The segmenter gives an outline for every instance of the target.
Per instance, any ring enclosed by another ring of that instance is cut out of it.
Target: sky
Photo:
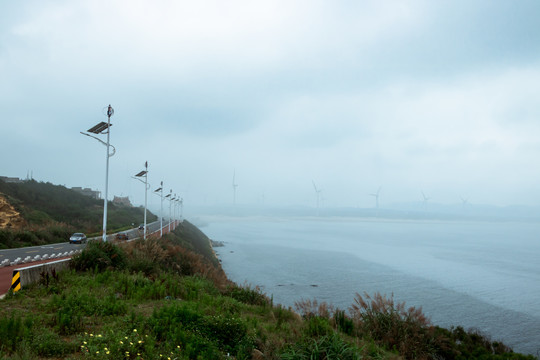
[[[110,103],[114,109],[110,138],[116,150],[109,164],[109,196],[128,196],[135,205],[144,204],[144,185],[131,177],[149,165],[148,179],[152,191],[161,185],[184,199],[184,206],[233,204],[233,176],[238,205],[316,206],[315,185],[320,192],[321,207],[374,207],[374,194],[380,187],[380,207],[402,202],[422,202],[424,193],[433,203],[454,204],[468,198],[469,204],[540,205],[540,2],[535,0],[363,1],[276,0],[272,1],[75,0],[30,1],[0,3],[0,176],[23,177],[73,187],[88,187],[105,192],[106,147],[81,133],[107,118],[103,110]],[[149,207],[160,203],[159,197],[149,193]]]

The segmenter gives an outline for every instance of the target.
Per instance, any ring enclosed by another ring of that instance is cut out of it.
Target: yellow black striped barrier
[[[18,270],[14,270],[13,272],[11,289],[15,292],[19,291],[21,288],[20,273]]]

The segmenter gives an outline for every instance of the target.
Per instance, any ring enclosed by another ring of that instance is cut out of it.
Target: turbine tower
[[[381,188],[382,187],[379,187],[376,193],[369,194],[370,196],[374,196],[376,201],[376,209],[380,208],[379,207],[379,196]]]
[[[232,186],[233,188],[233,205],[237,204],[236,203],[236,189],[238,186],[238,185],[235,180],[235,169],[233,172]]]
[[[313,185],[316,195],[316,199],[317,215],[319,215],[319,211],[320,195],[322,190],[317,188],[317,187],[314,181],[312,180]]]
[[[425,192],[421,191],[423,199],[422,204],[422,205],[424,209],[424,214],[427,210],[427,201],[430,200],[430,197],[428,197],[423,193]]]

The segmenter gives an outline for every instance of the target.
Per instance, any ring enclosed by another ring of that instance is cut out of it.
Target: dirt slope
[[[4,196],[0,194],[0,229],[5,228],[12,228],[17,229],[22,227],[25,223],[24,219],[20,215],[9,203]]]

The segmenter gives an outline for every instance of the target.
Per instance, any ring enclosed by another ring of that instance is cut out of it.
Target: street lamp
[[[183,220],[183,198],[181,198],[180,201],[180,220],[184,221]]]
[[[169,234],[171,230],[170,221],[171,213],[170,215],[171,210],[171,206],[172,193],[172,189],[170,189],[170,193],[165,196],[169,201],[169,215],[168,230]]]
[[[162,237],[163,233],[163,181],[161,181],[161,185],[158,189],[154,190],[154,193],[160,192],[161,203],[160,216],[160,237]]]
[[[146,240],[147,228],[147,190],[149,189],[149,185],[147,181],[148,171],[148,163],[146,160],[145,165],[145,170],[141,171],[132,178],[134,178],[140,181],[145,184],[145,200],[144,221],[144,227],[143,231],[144,231],[143,239]],[[141,177],[144,176],[145,180],[143,182],[141,178]]]
[[[114,110],[110,104],[107,108],[106,113],[108,119],[107,123],[101,122],[88,130],[86,131],[97,135],[102,134],[107,134],[107,141],[106,143],[97,137],[83,132],[81,134],[91,137],[97,140],[106,146],[106,164],[105,187],[104,209],[103,220],[103,233],[102,237],[104,242],[108,241],[107,240],[107,214],[108,192],[108,184],[109,162],[109,158],[113,156],[116,152],[115,147],[110,144],[110,127],[113,125],[109,122],[111,117],[114,113]],[[114,148],[113,149],[112,153],[110,153],[110,147]]]
[[[171,220],[174,221],[174,217],[171,213],[171,210],[173,202],[175,202],[176,198],[176,194],[174,194],[174,196],[169,199],[170,203],[169,204],[169,232],[174,229],[174,225],[175,224],[171,225]],[[172,229],[171,228],[172,226]]]

